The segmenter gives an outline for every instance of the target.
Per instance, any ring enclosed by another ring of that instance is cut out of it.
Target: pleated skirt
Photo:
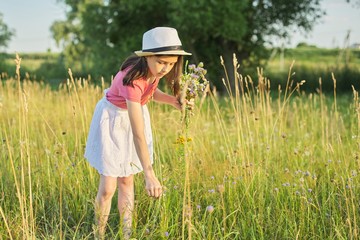
[[[84,156],[90,164],[93,167],[101,174],[105,176],[118,177],[126,177],[143,171],[140,160],[138,157],[133,140],[133,136],[127,109],[119,108],[108,101],[105,96],[97,103],[93,116],[88,135]],[[149,151],[151,164],[153,164],[153,141],[150,121],[150,117],[147,106],[145,104],[142,108],[145,128],[144,132]]]

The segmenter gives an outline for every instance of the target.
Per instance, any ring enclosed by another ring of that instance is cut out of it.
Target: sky
[[[0,48],[0,51],[4,51],[10,53],[21,52],[19,53],[45,52],[49,49],[53,52],[57,52],[62,51],[56,45],[55,41],[51,37],[50,27],[54,21],[61,20],[65,20],[65,5],[54,0],[0,0],[0,11],[3,15],[3,22],[10,28],[15,30],[16,34],[12,39],[7,48]],[[344,0],[322,0],[322,7],[327,13],[307,36],[300,35],[299,33],[294,33],[291,42],[286,44],[286,47],[295,47],[299,42],[303,42],[325,48],[344,47],[344,43],[346,35],[350,30],[350,45],[356,43],[360,43],[360,7],[349,4]]]
[[[57,2],[56,0],[0,0],[0,11],[3,15],[3,22],[10,28],[15,30],[15,35],[11,40],[6,49],[0,48],[0,51],[4,51],[9,53],[22,52],[45,52],[49,49],[54,52],[58,52],[61,50],[56,47],[56,43],[51,36],[50,27],[54,21],[61,20],[65,20],[65,5]]]

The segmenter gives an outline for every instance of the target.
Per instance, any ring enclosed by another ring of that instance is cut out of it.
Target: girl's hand
[[[150,197],[159,198],[162,194],[162,187],[159,181],[154,174],[153,176],[149,176],[145,177],[146,186],[145,187],[147,192]]]
[[[177,104],[176,102],[175,108],[177,108],[179,110],[184,110],[186,108],[190,110],[193,110],[194,106],[194,99],[189,100],[185,99],[177,99]]]
[[[182,111],[186,108],[192,110],[194,106],[194,99],[192,99],[189,101],[185,99],[185,95],[177,96],[173,96],[165,93],[158,89],[156,89],[153,95],[153,99],[158,102],[163,103],[165,103],[171,105],[177,109],[181,111]]]

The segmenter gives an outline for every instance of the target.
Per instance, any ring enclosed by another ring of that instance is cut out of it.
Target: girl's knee
[[[134,180],[132,175],[127,177],[122,177],[118,178],[118,184],[119,188],[132,188],[134,183]]]
[[[98,192],[98,198],[104,199],[106,200],[112,197],[114,194],[116,190],[116,178],[101,176]]]
[[[112,198],[115,192],[115,190],[117,189],[112,186],[104,186],[101,188],[99,188],[98,195],[101,199],[106,199],[104,200]]]

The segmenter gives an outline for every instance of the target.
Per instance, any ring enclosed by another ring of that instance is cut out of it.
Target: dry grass
[[[151,103],[149,107],[152,115],[155,144],[155,168],[167,190],[165,195],[158,201],[148,199],[144,191],[143,176],[136,177],[136,209],[134,220],[134,236],[138,239],[188,239],[190,233],[193,239],[357,239],[359,235],[359,137],[359,112],[358,93],[354,90],[353,101],[319,93],[305,94],[301,92],[301,86],[291,81],[293,75],[290,68],[287,89],[270,89],[268,80],[259,68],[255,81],[249,76],[236,75],[236,79],[223,79],[229,94],[220,98],[211,93],[192,119],[189,130],[192,141],[188,143],[188,169],[181,157],[181,146],[175,142],[182,128],[180,113],[170,107]],[[102,97],[105,86],[90,85],[86,79],[73,79],[70,73],[69,82],[53,92],[47,85],[17,78],[3,81],[0,87],[0,159],[2,164],[0,170],[0,239],[92,239],[93,203],[97,188],[98,176],[82,157],[93,110],[97,101]],[[114,204],[110,217],[108,231],[108,238],[119,238],[118,215]],[[188,224],[190,231],[183,231],[181,226],[186,213],[191,215]],[[188,194],[184,195],[186,172],[189,177]],[[189,197],[190,204],[183,204],[184,196]],[[234,58],[235,71],[239,66]]]

